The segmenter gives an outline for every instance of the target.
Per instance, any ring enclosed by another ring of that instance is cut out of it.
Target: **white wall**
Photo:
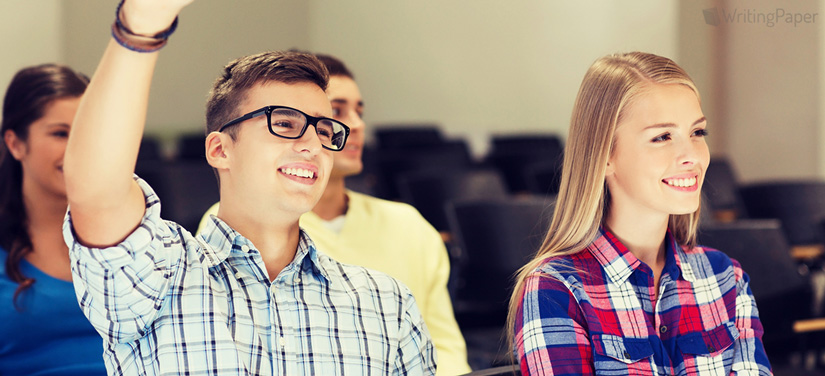
[[[817,163],[818,165],[818,177],[825,177],[825,73],[822,72],[825,70],[825,24],[818,25],[819,31],[819,39],[818,43],[819,57],[818,65],[819,69],[819,102],[818,106],[819,110],[818,128],[819,130]],[[825,15],[825,0],[819,0],[819,11]]]
[[[448,133],[469,138],[478,153],[485,151],[490,134],[521,131],[567,133],[573,101],[585,71],[595,59],[608,53],[643,50],[677,58],[677,4],[669,1],[646,0],[634,1],[632,6],[619,2],[591,2],[532,0],[509,2],[487,0],[467,1],[388,1],[352,0],[344,1],[312,0],[310,26],[311,46],[313,50],[340,56],[355,74],[366,103],[367,124],[434,122],[441,124]]]
[[[730,156],[744,181],[778,178],[825,177],[825,0],[800,0],[782,5],[787,11],[820,13],[817,23],[795,27],[781,23],[771,28],[761,24],[733,23],[714,26],[706,24],[701,10],[711,8],[770,10],[778,7],[774,0],[684,0],[680,1],[638,0],[631,3],[528,0],[507,3],[489,0],[422,1],[319,0],[198,0],[181,14],[180,27],[161,56],[153,88],[147,131],[170,138],[182,132],[198,132],[202,129],[205,95],[223,65],[234,57],[268,49],[298,48],[340,56],[356,74],[367,104],[366,121],[371,125],[386,123],[438,122],[451,135],[467,137],[478,155],[485,151],[490,134],[524,131],[566,133],[573,99],[586,68],[598,57],[611,52],[643,50],[670,56],[685,67],[699,87],[712,130],[710,141],[713,153]],[[3,0],[0,4],[0,45],[5,55],[0,61],[0,84],[4,89],[13,73],[22,66],[50,61],[67,63],[91,75],[108,39],[116,0]]]
[[[3,0],[0,4],[0,36],[0,51],[3,51],[3,56],[0,60],[0,93],[4,93],[12,77],[19,69],[27,66],[49,62],[57,62],[64,63],[62,51],[65,41],[62,34],[63,28],[61,17],[63,6],[63,2],[59,0]]]
[[[718,26],[725,40],[725,60],[719,62],[723,67],[723,74],[720,78],[725,91],[719,99],[726,113],[725,124],[728,128],[727,150],[744,182],[774,179],[821,178],[820,152],[825,146],[819,141],[824,125],[820,110],[825,102],[820,87],[824,64],[820,59],[823,42],[820,38],[825,20],[825,8],[820,0],[799,0],[782,4],[772,0],[727,0],[720,3],[727,13],[747,11],[754,13],[768,13],[780,8],[788,12],[819,13],[816,23],[794,25],[779,21],[772,27],[744,17],[730,22],[723,22]]]
[[[183,11],[179,28],[162,54],[153,85],[147,132],[168,136],[202,129],[205,93],[223,65],[234,57],[267,49],[300,48],[337,55],[347,62],[358,78],[368,107],[366,119],[369,124],[425,122],[441,123],[448,134],[468,137],[477,153],[485,151],[489,134],[521,131],[566,133],[573,100],[585,70],[597,57],[613,52],[644,50],[677,57],[677,5],[653,0],[638,1],[631,7],[616,3],[549,2],[541,0],[507,3],[486,0],[476,1],[375,2],[366,0],[256,1],[199,0]],[[113,19],[114,0],[75,0],[53,5],[51,12],[60,13],[63,24],[53,41],[65,51],[57,56],[80,70],[92,74],[108,38],[108,29]]]
[[[183,10],[177,30],[161,53],[152,86],[146,132],[169,138],[184,132],[202,132],[205,124],[205,102],[208,91],[224,65],[234,58],[267,50],[305,48],[307,44],[307,7],[303,1],[279,0],[275,1],[243,0],[198,0]],[[92,74],[106,46],[117,1],[109,0],[74,0],[65,3],[65,20],[67,59],[72,66]]]

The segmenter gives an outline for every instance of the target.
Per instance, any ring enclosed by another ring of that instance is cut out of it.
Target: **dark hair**
[[[217,130],[225,123],[240,115],[237,110],[250,88],[261,81],[274,81],[289,84],[306,82],[315,84],[325,91],[328,83],[328,73],[323,64],[314,55],[292,51],[271,51],[238,58],[225,66],[222,74],[215,82],[208,98],[206,113],[207,134]],[[227,132],[234,140],[237,127],[228,127]]]
[[[329,73],[329,76],[344,76],[354,80],[354,76],[351,72],[342,61],[332,56],[323,54],[316,54],[315,56],[325,65]]]
[[[90,82],[88,77],[66,66],[54,64],[45,64],[24,68],[16,73],[6,91],[3,105],[1,134],[5,135],[6,131],[12,131],[20,139],[24,141],[28,138],[30,125],[44,115],[45,108],[56,99],[81,96]],[[0,143],[0,246],[8,253],[5,265],[6,272],[10,279],[19,284],[12,300],[16,300],[19,294],[34,283],[34,279],[23,275],[19,266],[21,260],[32,251],[32,244],[28,228],[28,219],[23,202],[22,191],[22,183],[23,175],[21,163],[14,158],[4,143]]]

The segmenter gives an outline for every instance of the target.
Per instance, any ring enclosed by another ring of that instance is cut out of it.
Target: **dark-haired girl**
[[[52,375],[84,375],[105,374],[102,352],[102,340],[80,310],[72,283],[68,249],[62,237],[62,223],[68,206],[62,170],[62,161],[71,124],[83,93],[89,82],[87,77],[65,66],[46,64],[22,69],[15,75],[7,89],[3,105],[2,128],[3,142],[0,153],[0,374],[19,375],[47,374]]]

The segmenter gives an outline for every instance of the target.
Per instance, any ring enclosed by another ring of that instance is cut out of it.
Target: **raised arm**
[[[145,210],[144,197],[133,176],[139,146],[144,129],[150,85],[158,52],[137,52],[126,48],[112,38],[84,95],[72,127],[64,159],[64,173],[73,226],[78,239],[87,245],[101,247],[118,243],[137,227]],[[118,16],[124,26],[137,35],[153,36],[169,28],[180,10],[193,0],[129,0],[124,2]],[[134,45],[150,44],[154,39],[126,35]]]

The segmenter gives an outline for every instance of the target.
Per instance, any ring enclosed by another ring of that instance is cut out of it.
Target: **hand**
[[[182,9],[194,0],[125,0],[118,16],[123,24],[129,29],[135,33],[144,36],[153,36],[167,29],[172,23]]]

